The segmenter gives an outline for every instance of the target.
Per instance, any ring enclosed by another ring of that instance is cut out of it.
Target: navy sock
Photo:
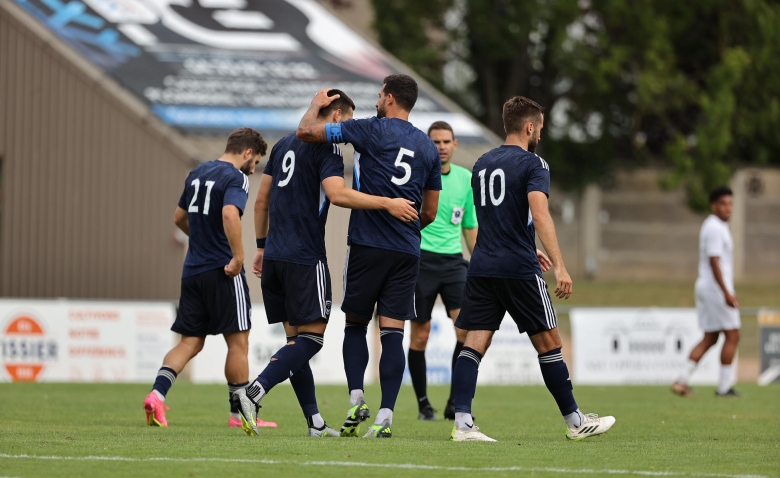
[[[363,390],[364,386],[364,376],[369,360],[369,356],[368,347],[366,339],[368,323],[362,324],[363,323],[346,322],[345,329],[345,334],[343,344],[343,358],[345,371],[348,383],[349,391],[356,390]]]
[[[418,401],[418,408],[421,410],[430,404],[427,395],[427,379],[426,375],[427,371],[425,353],[425,351],[418,351],[410,348],[408,351],[408,365],[413,387]]]
[[[464,346],[460,353],[453,372],[454,405],[456,413],[471,413],[472,402],[475,395],[479,365],[483,356],[474,349]]]
[[[448,403],[454,403],[454,372],[456,363],[459,356],[464,346],[463,342],[456,341],[456,345],[453,354],[452,358],[451,373],[451,385],[450,394],[448,399]]]
[[[566,416],[576,411],[578,407],[573,395],[573,387],[569,375],[568,369],[562,357],[561,349],[559,348],[538,355],[541,370],[545,384],[557,403],[562,415]]]
[[[169,390],[175,382],[177,377],[177,373],[171,368],[166,366],[162,366],[159,370],[155,382],[152,389],[158,391],[161,395],[166,396]]]
[[[382,352],[379,365],[380,383],[382,394],[382,398],[380,408],[393,410],[398,396],[403,378],[405,363],[403,343],[404,330],[400,328],[386,327],[380,327],[380,338],[382,346]]]
[[[286,380],[303,367],[323,346],[323,335],[312,333],[299,333],[293,344],[288,344],[279,349],[267,366],[256,379],[256,383],[263,387],[264,394],[269,392],[274,386]],[[262,397],[254,383],[247,389],[247,393],[253,401],[258,401]]]
[[[291,375],[289,379],[304,415],[307,419],[315,414],[319,413],[316,400],[315,385],[314,386],[313,374],[310,367],[310,363],[306,361],[306,364],[299,370]],[[287,336],[287,342],[295,341],[299,336]]]
[[[229,395],[230,411],[232,413],[237,413],[239,412],[238,408],[233,405],[232,398],[232,394],[236,391],[245,388],[249,385],[249,381],[240,384],[236,384],[228,382]]]

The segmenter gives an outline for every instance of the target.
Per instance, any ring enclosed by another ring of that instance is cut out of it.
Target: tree
[[[780,43],[780,3],[769,0],[634,0],[603,0],[596,2],[565,0],[459,0],[453,3],[433,2],[426,7],[425,21],[440,26],[453,9],[461,9],[462,26],[451,30],[447,42],[466,44],[459,58],[471,65],[476,77],[470,86],[483,107],[474,111],[487,126],[502,135],[501,106],[507,98],[519,94],[533,98],[548,108],[541,152],[554,168],[557,182],[572,189],[609,177],[616,169],[645,164],[664,166],[672,171],[663,182],[667,187],[685,186],[692,208],[706,209],[706,192],[716,185],[726,183],[737,166],[780,164]],[[399,40],[390,33],[380,37],[381,44],[415,68],[421,53],[431,42],[425,32]],[[439,60],[418,71],[438,85],[442,85],[440,65],[453,51],[445,45],[436,44]],[[404,9],[393,13],[403,17]]]

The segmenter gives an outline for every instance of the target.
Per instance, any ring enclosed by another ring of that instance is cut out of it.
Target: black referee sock
[[[427,395],[427,379],[426,375],[427,371],[425,351],[418,351],[410,348],[407,356],[409,370],[413,386],[418,402],[418,408],[421,410],[430,405]]]
[[[456,345],[453,354],[452,358],[451,373],[451,387],[450,394],[448,400],[448,404],[453,403],[454,405],[454,386],[455,382],[454,377],[455,366],[458,358],[464,346],[463,342],[456,341]]]

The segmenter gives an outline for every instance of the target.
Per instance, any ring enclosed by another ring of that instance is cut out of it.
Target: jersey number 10
[[[194,213],[198,213],[199,211],[198,205],[196,204],[198,197],[200,185],[200,179],[196,177],[191,183],[195,190],[190,204],[188,208],[188,212]],[[206,195],[203,208],[203,215],[209,215],[210,199],[210,195],[213,187],[215,183],[214,181],[205,181],[206,191]]]
[[[489,191],[491,203],[495,206],[501,205],[505,197],[505,175],[503,169],[496,169],[490,174],[489,181]],[[486,170],[481,170],[478,174],[480,181],[481,202],[481,206],[486,206],[486,201],[485,180]],[[497,176],[500,181],[500,193],[497,198],[495,194],[495,180]]]

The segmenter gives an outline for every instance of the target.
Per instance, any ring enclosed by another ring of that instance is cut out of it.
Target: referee
[[[450,163],[458,144],[451,126],[444,121],[436,121],[429,127],[428,134],[438,148],[441,164],[441,175],[442,187],[435,221],[422,230],[420,269],[415,295],[417,317],[411,321],[411,337],[408,355],[408,365],[419,408],[419,420],[436,421],[436,416],[427,396],[425,352],[431,328],[431,314],[437,295],[441,295],[449,317],[454,321],[458,317],[461,307],[468,263],[462,256],[461,230],[470,254],[474,250],[477,234],[477,223],[471,185],[471,171]],[[467,331],[456,328],[457,343],[452,358],[453,367],[464,344]],[[452,390],[443,415],[448,419],[455,419]]]

